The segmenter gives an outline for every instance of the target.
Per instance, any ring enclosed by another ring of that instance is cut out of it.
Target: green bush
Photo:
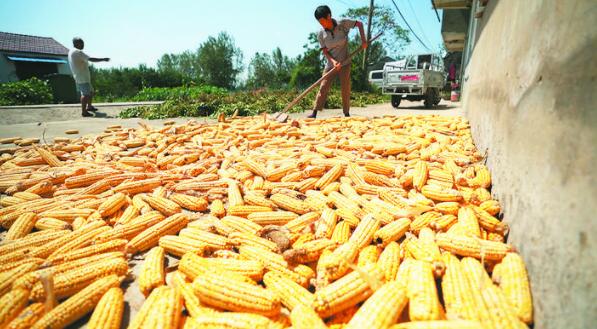
[[[147,119],[160,119],[176,117],[193,117],[223,114],[230,115],[237,110],[241,116],[257,115],[264,112],[271,113],[282,111],[299,93],[298,91],[272,91],[268,90],[233,92],[229,93],[219,88],[197,87],[188,87],[186,91],[183,86],[180,88],[149,88],[143,92],[143,100],[166,99],[163,104],[148,106],[140,106],[127,109],[118,114],[122,118],[140,117]],[[372,93],[352,92],[351,97],[351,106],[357,107],[386,102],[388,98],[378,93]],[[312,92],[289,111],[292,112],[302,112],[312,108],[316,92]],[[341,108],[342,104],[340,90],[332,89],[326,103],[326,108]]]
[[[34,77],[30,79],[14,82],[9,82],[0,84],[0,105],[20,105],[43,104],[53,103],[53,97],[52,90],[46,81],[42,81]]]
[[[186,86],[169,88],[163,87],[144,88],[135,95],[132,99],[134,101],[153,101],[170,100],[192,98],[197,98],[204,94],[212,95],[213,94],[226,94],[227,90],[222,88],[206,85],[202,86]]]

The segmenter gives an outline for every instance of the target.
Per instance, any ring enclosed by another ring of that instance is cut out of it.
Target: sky
[[[347,9],[369,5],[369,0],[167,0],[102,0],[98,1],[80,0],[0,0],[0,31],[40,36],[52,37],[70,49],[73,36],[81,36],[85,41],[85,50],[91,57],[111,57],[111,62],[94,64],[99,67],[137,66],[142,63],[152,67],[164,53],[179,53],[189,49],[194,50],[210,36],[215,36],[223,30],[232,35],[236,44],[243,51],[245,67],[256,52],[270,52],[277,47],[281,48],[283,54],[294,57],[302,52],[309,33],[317,31],[321,28],[312,15],[317,5],[326,4],[332,9],[332,17],[340,17]],[[429,0],[394,0],[415,32],[432,50],[437,50],[441,42],[440,26]],[[404,54],[428,52],[411,34],[412,43],[405,49]],[[385,5],[395,10],[391,0],[376,0],[375,5]],[[398,22],[406,28],[402,20],[395,11]],[[356,29],[350,33],[358,33]]]

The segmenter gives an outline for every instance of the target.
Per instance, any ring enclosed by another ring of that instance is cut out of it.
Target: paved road
[[[117,118],[117,114],[125,108],[137,105],[132,103],[121,104],[95,104],[99,109],[97,116],[92,118],[81,118],[79,112],[79,107],[72,105],[66,105],[0,108],[0,138],[19,136],[25,138],[44,138],[49,144],[54,137],[61,136],[75,137],[78,135],[65,135],[64,131],[70,129],[77,129],[81,135],[101,133],[108,125],[120,125],[124,127],[137,127],[139,122],[145,122],[151,125],[161,125],[165,120],[123,119]],[[373,105],[362,108],[351,108],[351,114],[355,116],[377,117],[387,115],[435,114],[448,115],[463,115],[458,103],[452,103],[444,101],[434,109],[426,109],[422,106],[422,102],[413,102],[403,101],[400,108],[396,111],[389,103]],[[318,118],[337,117],[342,115],[342,111],[338,109],[320,111]],[[298,118],[305,117],[308,113],[292,113],[291,118]],[[185,122],[191,118],[177,118],[172,120],[179,122]],[[198,121],[212,121],[208,118],[192,118]],[[13,145],[0,145],[0,147],[15,146]]]

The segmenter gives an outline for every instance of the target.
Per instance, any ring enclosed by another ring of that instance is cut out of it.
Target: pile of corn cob
[[[406,116],[369,119],[361,118],[294,121],[288,124],[265,121],[262,117],[242,118],[211,124],[197,122],[153,128],[144,124],[136,130],[113,126],[98,136],[73,139],[59,138],[51,145],[33,145],[13,148],[0,155],[0,225],[7,230],[0,243],[0,328],[62,328],[92,312],[87,328],[120,328],[124,310],[123,282],[130,279],[130,257],[138,253],[144,257],[136,283],[146,299],[127,328],[392,328],[523,328],[532,323],[532,303],[525,266],[520,256],[504,241],[509,227],[496,218],[501,206],[490,195],[491,177],[472,141],[468,123],[461,117],[427,116]],[[165,258],[179,259],[176,265],[165,269]]]

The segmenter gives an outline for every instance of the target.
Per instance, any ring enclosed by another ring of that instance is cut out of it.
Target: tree
[[[303,88],[309,86],[321,77],[324,67],[324,62],[321,53],[316,33],[310,33],[308,39],[308,43],[302,46],[305,50],[305,52],[297,57],[295,66],[292,71],[291,76],[290,85],[295,88]]]
[[[215,86],[231,89],[236,85],[238,74],[242,72],[242,51],[236,46],[232,37],[225,32],[220,32],[216,38],[211,36],[203,43],[202,43],[197,51],[196,63],[198,64],[199,72],[199,76],[208,84]]]
[[[279,47],[272,51],[271,55],[264,53],[256,53],[249,65],[247,86],[251,88],[259,88],[263,87],[274,88],[281,88],[286,87],[289,83],[292,69],[294,65],[293,61],[286,56],[283,55]]]

